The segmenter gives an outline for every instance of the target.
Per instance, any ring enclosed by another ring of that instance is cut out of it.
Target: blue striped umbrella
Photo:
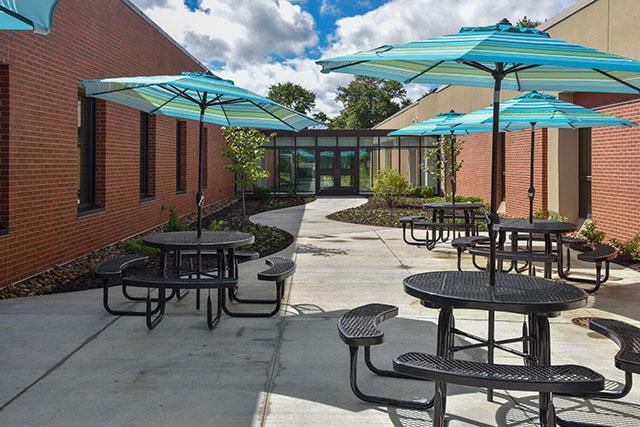
[[[543,90],[630,93],[640,93],[640,62],[590,48],[551,38],[547,33],[537,29],[512,26],[506,19],[495,25],[480,27],[463,27],[458,33],[405,44],[383,46],[369,51],[318,61],[324,73],[337,72],[397,80],[404,83],[449,84],[493,88],[492,159],[491,182],[491,213],[488,217],[488,227],[491,240],[489,262],[489,279],[491,285],[495,284],[495,239],[494,226],[499,219],[496,213],[497,205],[499,118],[500,93],[502,88],[524,91]]]
[[[210,73],[191,72],[173,76],[153,76],[114,78],[81,81],[85,88],[87,96],[114,102],[149,113],[186,119],[199,120],[200,124],[199,143],[199,168],[198,191],[196,197],[198,212],[198,236],[202,234],[202,209],[204,198],[202,191],[204,146],[203,142],[204,122],[225,126],[292,130],[297,131],[316,124],[315,120],[243,88],[236,86],[232,81],[223,79]]]
[[[49,33],[51,29],[53,12],[59,0],[0,0],[0,30],[31,30],[40,34],[45,34]]]
[[[439,135],[450,135],[451,175],[452,202],[455,203],[456,188],[455,165],[455,144],[456,140],[455,135],[466,135],[480,133],[491,132],[492,129],[491,124],[486,124],[482,123],[478,124],[473,123],[465,124],[461,124],[462,119],[467,114],[452,110],[445,113],[441,113],[428,120],[420,122],[415,124],[389,133],[390,136],[416,136]],[[503,128],[500,130],[505,133],[506,129]]]
[[[533,223],[533,203],[535,195],[534,174],[535,128],[580,128],[608,126],[637,126],[634,122],[608,115],[574,104],[559,100],[555,96],[535,92],[521,95],[500,104],[500,128],[512,130],[524,125],[531,128],[530,159],[530,184],[528,192],[529,202],[529,221]],[[461,126],[461,131],[470,126],[483,126],[491,124],[493,120],[493,107],[487,107],[469,113],[458,118],[455,127]]]

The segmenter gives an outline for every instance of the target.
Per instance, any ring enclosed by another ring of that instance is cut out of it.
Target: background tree
[[[289,82],[284,83],[278,83],[270,86],[267,97],[272,100],[297,111],[303,114],[309,113],[315,106],[316,94],[295,83]]]
[[[535,28],[541,24],[541,22],[539,21],[529,19],[526,15],[516,22],[515,26],[531,28]]]
[[[255,184],[259,179],[268,177],[268,172],[261,167],[259,163],[265,156],[265,152],[264,145],[269,142],[270,137],[257,129],[245,128],[227,127],[223,129],[223,136],[225,143],[222,150],[223,156],[230,160],[230,164],[225,165],[225,169],[232,171],[235,175],[236,184],[241,187],[242,213],[243,224],[246,224],[246,210],[245,195],[246,187]]]
[[[446,196],[451,192],[451,151],[450,136],[443,135],[438,138],[434,148],[425,149],[425,163],[427,171],[430,175],[440,177],[440,188]],[[457,138],[454,147],[456,163],[453,170],[457,173],[463,165],[463,161],[459,159],[459,154],[461,153],[464,141]]]
[[[337,117],[330,119],[328,124],[330,128],[351,128],[358,129],[369,128],[392,115],[411,102],[406,96],[406,91],[400,82],[361,76],[356,76],[346,87],[342,86],[338,87],[337,101],[343,104],[343,108]]]
[[[318,112],[313,114],[313,118],[319,122],[325,125],[327,125],[330,119],[324,112]]]

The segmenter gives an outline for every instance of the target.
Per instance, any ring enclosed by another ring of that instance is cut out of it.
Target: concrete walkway
[[[364,425],[431,426],[429,413],[368,405],[354,398],[348,386],[348,350],[336,334],[336,318],[346,310],[368,302],[382,302],[400,306],[400,316],[385,323],[386,343],[373,349],[374,362],[389,367],[391,358],[404,350],[434,351],[436,311],[426,309],[402,291],[402,278],[417,272],[455,269],[455,254],[447,244],[431,252],[403,244],[400,230],[339,223],[325,219],[326,214],[363,203],[365,199],[323,198],[307,205],[259,214],[251,219],[285,229],[296,235],[296,243],[282,253],[297,260],[298,268],[287,288],[284,315],[267,319],[224,318],[213,332],[207,330],[203,313],[195,312],[193,296],[169,304],[167,316],[155,330],[147,331],[142,318],[112,317],[101,308],[101,290],[0,301],[0,426],[119,426],[126,425],[187,426],[259,425],[296,426]],[[614,266],[611,282],[589,301],[589,307],[564,314],[552,322],[552,358],[555,363],[577,363],[592,367],[611,379],[622,380],[622,375],[612,366],[616,345],[571,323],[571,318],[586,315],[619,317],[640,326],[640,274]],[[496,403],[487,403],[483,391],[465,387],[450,387],[448,410],[451,425],[495,426],[537,426],[535,394],[496,392]],[[640,425],[640,392],[636,390],[621,402],[593,402],[587,406],[578,399],[556,399],[556,406],[578,408],[565,417],[581,416],[606,425]],[[408,398],[430,397],[433,387],[426,382],[378,378],[361,369],[361,386],[369,392]],[[241,265],[242,292],[267,295],[264,285],[252,279],[264,267],[263,260]],[[455,317],[460,328],[483,335],[486,330],[486,313],[460,310]],[[519,333],[522,316],[498,314],[499,337]],[[466,353],[464,357],[483,361],[484,349]],[[517,360],[499,353],[500,362]]]

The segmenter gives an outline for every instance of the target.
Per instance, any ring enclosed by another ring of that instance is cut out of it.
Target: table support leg
[[[538,363],[542,366],[549,366],[551,363],[550,340],[549,322],[547,316],[543,315],[535,315],[537,351]],[[556,425],[555,420],[555,410],[553,405],[551,393],[539,393],[539,422],[542,427],[551,427]]]
[[[488,328],[487,351],[487,361],[490,365],[494,363],[495,341],[495,311],[489,311],[488,316]],[[493,389],[487,389],[487,401],[493,402]]]
[[[437,355],[443,357],[450,357],[450,351],[452,340],[451,332],[453,319],[451,308],[445,307],[440,310],[438,322],[437,343]],[[444,427],[445,423],[447,388],[447,383],[443,382],[435,382],[435,394],[433,399],[434,403],[433,427]]]

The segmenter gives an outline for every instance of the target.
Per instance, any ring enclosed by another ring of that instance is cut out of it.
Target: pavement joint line
[[[279,374],[280,356],[280,352],[284,338],[284,334],[288,318],[287,313],[291,294],[294,283],[294,273],[291,277],[286,294],[286,299],[283,305],[285,315],[281,316],[281,320],[277,323],[278,335],[276,339],[276,344],[267,374],[267,378],[265,382],[265,393],[264,402],[260,419],[260,426],[264,426],[267,420],[269,410],[270,400],[275,380]],[[294,252],[293,257],[294,262],[297,261],[297,253]],[[296,244],[296,240],[292,244]]]
[[[65,362],[100,335],[103,332],[123,316],[117,316],[96,332],[87,338],[78,346],[55,364],[39,377],[26,387],[19,392],[0,407],[0,411],[2,411],[11,404],[23,395],[33,387],[52,373],[62,366]]]
[[[408,272],[406,273],[411,273],[411,269],[400,259],[387,243],[380,235],[377,230],[374,230],[374,232],[382,242],[387,249],[399,263],[402,268]]]

